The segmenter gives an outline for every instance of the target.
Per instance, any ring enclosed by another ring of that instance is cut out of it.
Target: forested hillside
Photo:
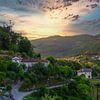
[[[53,55],[57,57],[61,57],[72,56],[80,54],[85,52],[96,53],[94,52],[99,53],[100,53],[100,35],[93,36],[89,35],[79,35],[77,36],[67,36],[69,37],[65,36],[67,37],[55,36],[46,38],[35,40],[32,41],[32,42],[35,46],[35,50],[36,52],[40,52],[40,53],[44,55],[42,56]]]

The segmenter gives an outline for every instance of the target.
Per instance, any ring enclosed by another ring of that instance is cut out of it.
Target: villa
[[[44,59],[29,59],[31,60],[27,59],[23,59],[20,57],[13,57],[12,59],[12,63],[13,62],[20,64],[24,64],[27,68],[32,66],[33,65],[37,64],[38,63],[43,63],[46,68],[49,64],[49,61]]]
[[[85,75],[87,77],[85,78],[92,79],[92,69],[88,68],[83,68],[79,70],[78,69],[77,74],[78,76],[83,75]]]

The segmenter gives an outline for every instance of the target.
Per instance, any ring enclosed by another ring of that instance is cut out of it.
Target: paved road
[[[23,100],[24,97],[32,93],[34,93],[38,91],[39,90],[34,90],[30,92],[19,92],[18,90],[21,84],[18,83],[17,85],[14,85],[11,92],[15,100]],[[51,89],[62,87],[64,85],[55,85],[57,86],[52,86],[46,88]]]
[[[23,97],[32,93],[34,91],[28,92],[19,92],[18,90],[21,85],[21,83],[16,84],[18,85],[14,85],[11,92],[15,100],[23,100]]]

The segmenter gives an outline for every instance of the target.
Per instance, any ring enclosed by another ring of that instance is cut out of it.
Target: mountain
[[[35,47],[35,51],[40,53],[44,56],[52,55],[56,57],[61,57],[72,56],[80,54],[85,52],[96,53],[100,53],[100,35],[93,36],[91,35],[78,35],[76,36],[64,36],[66,37],[58,36],[54,36],[46,38],[39,39],[35,40],[32,41],[32,43]]]

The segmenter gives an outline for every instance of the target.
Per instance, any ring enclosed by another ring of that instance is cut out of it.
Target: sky
[[[68,0],[0,0],[0,25],[4,24],[5,22],[8,23],[9,23],[9,19],[10,21],[11,19],[14,24],[13,29],[14,31],[22,33],[22,34],[30,39],[35,39],[42,38],[50,36],[58,35],[65,36],[69,36],[83,34],[88,34],[93,35],[100,34],[100,4],[99,0],[81,0],[74,2],[73,1],[75,0],[69,0],[69,3]]]

